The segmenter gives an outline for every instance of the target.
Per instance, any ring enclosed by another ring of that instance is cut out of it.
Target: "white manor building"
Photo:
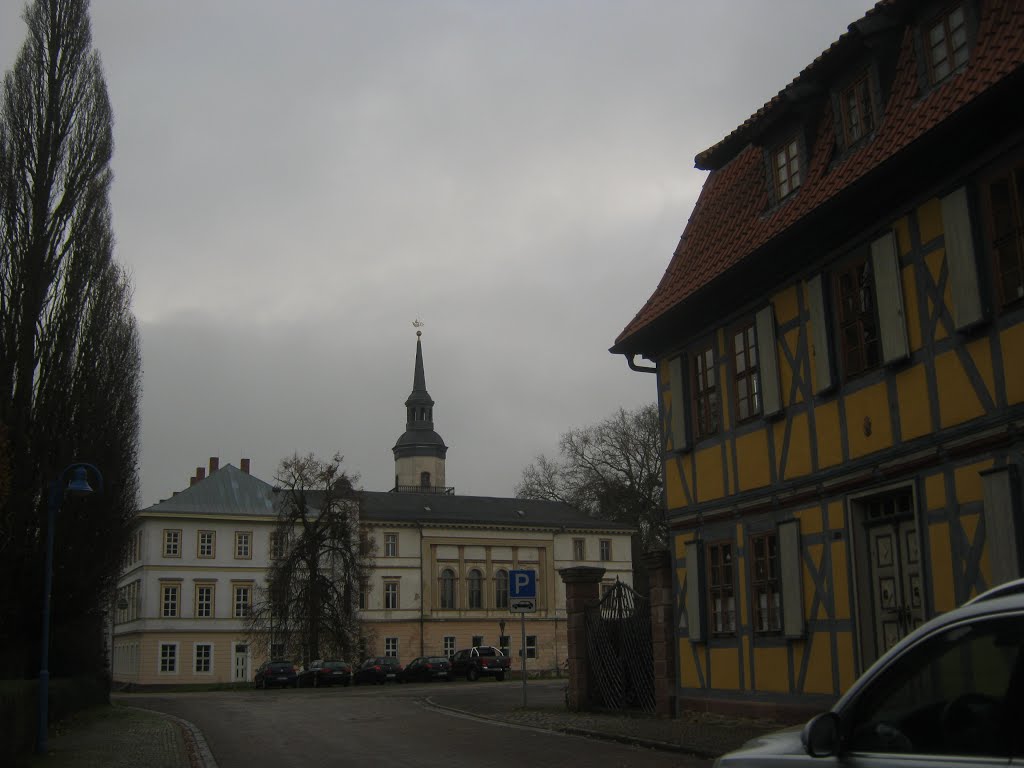
[[[407,428],[394,447],[396,484],[392,492],[362,492],[361,523],[377,545],[369,587],[361,597],[360,614],[374,642],[367,655],[395,655],[404,662],[421,655],[448,655],[458,649],[481,644],[500,646],[515,657],[520,651],[519,615],[510,614],[507,595],[508,572],[517,568],[537,571],[537,612],[526,616],[526,649],[528,670],[555,670],[566,659],[565,591],[557,570],[578,564],[604,567],[607,587],[617,579],[632,584],[631,527],[593,519],[562,503],[459,495],[445,485],[446,446],[433,427],[433,402],[425,387],[421,342],[417,339],[413,392],[406,402]],[[271,561],[277,517],[274,486],[250,474],[248,459],[237,468],[211,457],[208,470],[199,467],[188,488],[139,512],[129,557],[119,582],[113,632],[113,677],[118,682],[145,685],[249,681],[261,662],[280,653],[268,636],[249,637],[244,618]]]

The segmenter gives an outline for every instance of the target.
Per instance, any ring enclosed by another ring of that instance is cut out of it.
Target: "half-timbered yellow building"
[[[1021,428],[1024,424],[1024,19],[1018,3],[1007,0],[920,2],[882,0],[740,127],[695,159],[710,174],[660,285],[615,342],[612,352],[654,361],[663,423],[665,484],[677,575],[678,693],[684,706],[816,707],[834,699],[876,658],[914,626],[1021,572]]]

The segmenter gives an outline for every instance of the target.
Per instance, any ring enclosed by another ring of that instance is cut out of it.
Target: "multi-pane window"
[[[778,549],[776,533],[765,533],[751,537],[751,586],[753,605],[754,630],[761,633],[776,632],[781,629],[781,612],[778,567]]]
[[[446,657],[450,657],[455,653],[456,647],[456,636],[443,636],[443,655]]]
[[[876,310],[876,297],[871,262],[865,251],[863,256],[840,271],[837,276],[837,286],[839,310],[840,338],[847,376],[852,376],[879,366],[881,361],[881,348]]]
[[[760,372],[758,363],[755,326],[751,324],[738,329],[733,335],[733,346],[735,366],[735,384],[737,415],[739,421],[750,419],[761,413],[761,395]]]
[[[875,126],[875,116],[873,106],[869,75],[865,72],[841,92],[840,99],[845,146],[850,147],[871,132]]]
[[[599,555],[601,561],[610,561],[612,558],[612,543],[610,539],[601,539],[599,542]]]
[[[179,529],[175,530],[166,528],[163,532],[163,557],[181,557],[181,539],[182,531]]]
[[[233,611],[234,618],[244,618],[249,615],[251,603],[251,586],[245,585],[235,585],[233,591],[234,598]]]
[[[699,351],[694,357],[694,406],[696,435],[697,439],[717,433],[719,418],[719,403],[716,379],[713,348],[709,346]]]
[[[526,658],[537,658],[537,637],[534,635],[526,635]]]
[[[270,658],[271,660],[284,658],[285,654],[285,643],[272,643],[270,646]]]
[[[271,559],[277,560],[283,558],[285,553],[285,533],[281,530],[275,530],[270,533],[269,544],[269,551]]]
[[[175,673],[177,670],[177,643],[160,643],[160,650],[159,671],[162,673]]]
[[[178,617],[180,591],[178,584],[163,584],[161,590],[162,617]]]
[[[384,556],[389,557],[398,557],[398,533],[384,533]]]
[[[211,644],[203,643],[195,644],[194,673],[210,673],[212,670],[212,654],[213,648]]]
[[[473,569],[469,572],[467,581],[469,609],[482,609],[482,573],[477,569]]]
[[[385,637],[385,650],[384,655],[387,657],[391,657],[398,658],[399,652],[398,637]]]
[[[364,583],[360,584],[358,599],[358,608],[361,610],[365,610],[367,606],[367,596],[369,589],[368,584]]]
[[[586,559],[585,546],[585,540],[581,538],[573,539],[573,559],[577,561],[582,561]]]
[[[472,647],[478,647],[483,645],[483,636],[475,635],[472,638],[472,644],[471,642]]]
[[[198,618],[212,618],[213,614],[213,606],[214,586],[207,584],[200,584],[196,586],[195,605],[195,616]]]
[[[197,545],[197,556],[200,558],[213,558],[215,555],[215,531],[202,530],[198,532]]]
[[[710,545],[708,561],[709,573],[709,602],[711,613],[711,628],[713,633],[719,635],[735,634],[736,628],[734,581],[733,546],[731,542],[718,542]]]
[[[1024,298],[1024,167],[1018,167],[991,180],[987,186],[989,209],[988,229],[995,263],[996,281],[999,305],[1006,306]]]
[[[443,609],[454,609],[456,606],[456,591],[455,574],[452,569],[447,568],[442,571],[440,579],[440,607]]]
[[[966,63],[968,56],[968,45],[966,19],[963,6],[959,4],[950,8],[947,13],[928,25],[926,32],[926,42],[931,80],[933,84],[939,83]]]
[[[399,582],[395,580],[388,580],[384,582],[384,608],[387,610],[394,610],[398,609],[399,603]]]
[[[252,533],[249,531],[235,531],[235,559],[251,559],[251,541]]]
[[[506,635],[499,635],[499,648],[502,654],[506,656],[510,656],[510,636]]]
[[[495,589],[495,608],[500,609],[504,609],[508,608],[508,594],[509,590],[508,571],[501,569],[496,572],[494,581]]]
[[[780,200],[795,191],[801,185],[801,179],[799,155],[799,145],[797,139],[793,139],[774,150],[772,155],[773,161],[773,168],[777,194]]]

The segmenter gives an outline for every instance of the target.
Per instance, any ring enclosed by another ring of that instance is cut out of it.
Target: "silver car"
[[[742,768],[809,765],[896,766],[903,768],[950,766],[961,768],[1007,766],[1024,756],[1024,578],[998,586],[954,610],[937,617],[902,640],[865,672],[830,711],[817,716],[803,726],[752,740],[742,748],[719,758],[714,764],[722,768]]]

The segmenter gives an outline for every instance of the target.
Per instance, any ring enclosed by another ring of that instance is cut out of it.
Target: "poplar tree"
[[[113,258],[114,241],[109,200],[113,144],[111,108],[98,52],[93,48],[88,0],[34,0],[22,13],[28,33],[12,69],[5,74],[0,109],[0,440],[6,481],[0,494],[0,620],[0,654],[6,661],[2,675],[29,676],[37,671],[47,513],[47,487],[73,460],[95,464],[103,474],[103,491],[85,499],[65,499],[56,523],[50,665],[53,675],[100,672],[105,665],[103,627],[127,540],[129,523],[137,507],[137,467],[141,358],[137,323],[131,309],[132,290],[127,273]]]

